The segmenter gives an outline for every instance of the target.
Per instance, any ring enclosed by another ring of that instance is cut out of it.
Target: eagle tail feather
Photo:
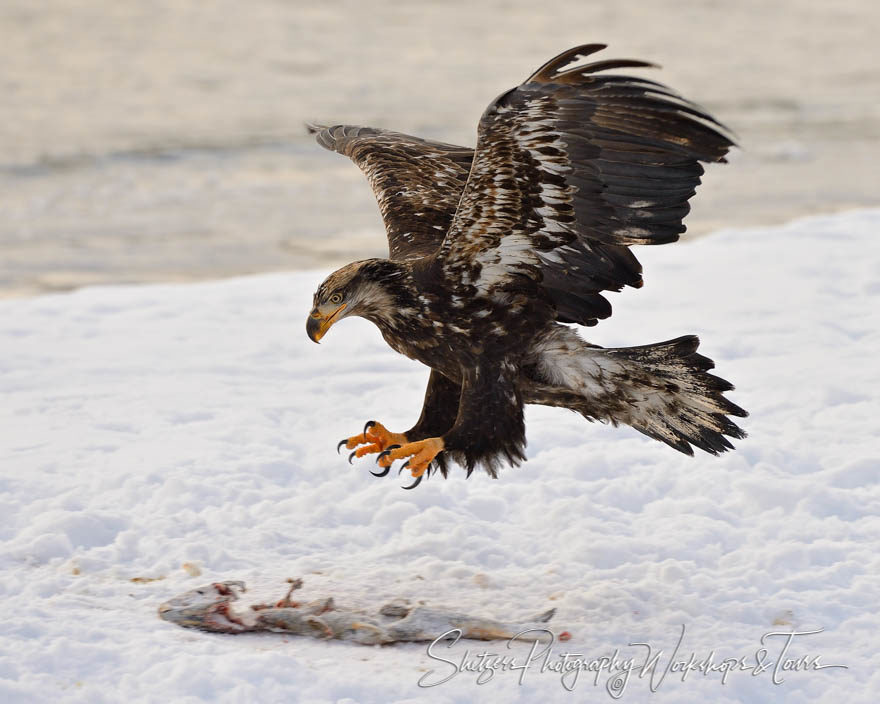
[[[715,366],[712,360],[698,353],[699,340],[694,334],[639,347],[605,348],[592,346],[580,339],[573,331],[563,328],[557,330],[542,353],[541,369],[543,381],[563,386],[577,394],[573,403],[570,394],[566,405],[589,419],[627,425],[688,455],[693,455],[693,446],[714,455],[734,448],[728,438],[741,439],[747,434],[730,417],[747,417],[747,412],[722,394],[734,388],[729,382],[708,372]]]
[[[743,439],[747,434],[728,416],[747,417],[746,411],[722,395],[733,388],[733,384],[707,371],[714,368],[714,361],[696,352],[700,341],[694,334],[663,342],[637,347],[604,350],[611,358],[622,361],[626,377],[620,381],[633,399],[631,407],[622,420],[640,432],[689,455],[693,455],[692,446],[714,455],[734,448],[728,438]]]

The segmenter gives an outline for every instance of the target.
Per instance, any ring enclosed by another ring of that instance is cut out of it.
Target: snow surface
[[[494,481],[484,475],[430,480],[411,493],[399,489],[404,477],[373,478],[367,460],[349,468],[334,444],[373,417],[401,431],[417,417],[427,372],[392,352],[368,323],[353,320],[338,324],[318,347],[307,339],[303,326],[320,272],[260,276],[204,284],[98,288],[0,304],[0,701],[465,702],[610,701],[605,680],[582,672],[572,696],[553,671],[499,672],[483,686],[467,671],[430,690],[416,684],[432,668],[435,682],[452,670],[418,644],[375,648],[274,635],[218,636],[182,629],[157,619],[156,608],[166,598],[217,579],[245,579],[255,599],[282,596],[284,577],[304,577],[303,598],[333,595],[338,602],[373,607],[403,597],[511,621],[556,606],[552,627],[574,637],[553,650],[644,659],[638,640],[663,650],[662,669],[686,624],[680,656],[753,657],[765,632],[792,629],[825,631],[794,640],[789,656],[814,655],[849,668],[788,673],[778,686],[764,673],[668,676],[655,692],[634,672],[622,694],[625,702],[874,702],[880,694],[880,400],[880,245],[880,211],[859,211],[766,229],[722,232],[698,242],[638,251],[646,269],[646,288],[613,296],[615,316],[586,334],[603,345],[636,345],[698,332],[720,375],[738,384],[731,397],[752,413],[744,423],[751,436],[725,457],[686,457],[631,430],[589,424],[570,412],[528,408],[529,462]],[[440,654],[453,659],[486,651],[527,659],[530,646],[466,641]],[[202,575],[192,576],[182,564],[196,564]]]

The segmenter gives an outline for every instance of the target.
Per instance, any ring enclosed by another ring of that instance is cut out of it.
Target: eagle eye
[[[329,302],[333,304],[338,304],[342,302],[342,295],[339,293],[335,293],[329,298]]]

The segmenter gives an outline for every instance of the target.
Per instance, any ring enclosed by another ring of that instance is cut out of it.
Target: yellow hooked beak
[[[327,306],[321,306],[312,310],[308,319],[306,329],[308,335],[313,342],[318,343],[332,325],[339,314],[347,307],[344,303],[330,312]]]

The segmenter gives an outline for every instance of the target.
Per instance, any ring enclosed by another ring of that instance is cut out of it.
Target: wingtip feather
[[[580,59],[591,55],[606,48],[608,44],[600,43],[592,43],[577,46],[567,50],[556,56],[548,61],[536,70],[525,82],[550,82],[554,74],[558,73],[560,69]]]

